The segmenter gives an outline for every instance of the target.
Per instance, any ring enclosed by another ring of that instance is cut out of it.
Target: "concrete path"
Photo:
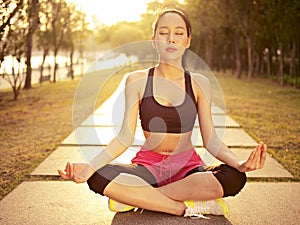
[[[89,190],[86,184],[76,184],[72,182],[44,181],[37,181],[35,182],[24,182],[5,198],[1,201],[0,208],[0,224],[31,225],[62,225],[66,224],[79,225],[175,225],[195,225],[199,224],[222,225],[285,225],[298,225],[300,220],[300,208],[298,202],[300,195],[299,193],[300,183],[247,183],[244,189],[240,194],[233,198],[226,198],[230,209],[230,213],[228,217],[218,216],[210,216],[210,220],[199,219],[195,220],[165,214],[146,211],[143,212],[115,213],[110,212],[107,207],[107,198],[98,196]]]
[[[162,224],[166,225],[211,224],[231,224],[235,225],[260,224],[300,224],[300,207],[298,203],[300,199],[300,183],[280,182],[248,182],[242,192],[233,198],[226,198],[230,208],[230,213],[228,217],[218,216],[210,216],[210,220],[199,219],[195,220],[155,212],[145,211],[141,214],[137,212],[121,213],[111,213],[107,207],[107,198],[95,194],[87,188],[87,184],[76,184],[72,182],[60,181],[48,181],[56,175],[58,178],[57,168],[63,169],[67,161],[74,162],[83,162],[105,147],[118,131],[122,120],[120,111],[117,116],[114,111],[115,101],[119,106],[123,104],[119,88],[115,94],[81,124],[73,133],[69,135],[55,151],[31,173],[31,176],[36,177],[42,181],[24,182],[0,202],[0,224],[35,224],[39,225],[68,224],[74,224],[78,225],[85,224],[121,225],[132,224],[158,225]],[[252,148],[257,144],[232,118],[228,117],[222,109],[214,105],[212,107],[213,120],[219,136],[236,154],[241,159],[246,159],[249,155]],[[293,176],[268,154],[265,167],[261,170],[251,172],[246,175],[252,178],[289,178]],[[129,163],[138,150],[144,138],[139,123],[134,143],[126,152],[115,160],[116,162]],[[198,152],[207,164],[214,164],[219,162],[203,149],[199,128],[196,122],[193,134],[193,140]]]

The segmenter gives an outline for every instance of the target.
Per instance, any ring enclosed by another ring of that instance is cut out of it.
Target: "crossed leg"
[[[183,215],[186,207],[183,201],[188,200],[210,200],[219,198],[223,196],[223,190],[221,185],[211,172],[193,173],[187,177],[175,182],[158,188],[154,188],[141,178],[133,175],[122,173],[120,174],[109,183],[104,190],[103,194],[108,197],[123,203],[145,209],[154,211],[158,211],[178,215]]]

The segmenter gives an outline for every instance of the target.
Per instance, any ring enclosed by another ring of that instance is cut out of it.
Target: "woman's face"
[[[154,46],[156,49],[162,60],[172,60],[181,59],[181,58],[185,51],[185,49],[189,47],[191,39],[188,35],[186,24],[183,18],[179,14],[171,12],[168,12],[160,17],[157,23],[157,28],[153,37],[152,38]]]

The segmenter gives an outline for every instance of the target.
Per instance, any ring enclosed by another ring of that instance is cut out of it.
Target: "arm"
[[[200,76],[195,76],[195,90],[197,98],[198,115],[199,119],[200,130],[202,137],[204,147],[214,156],[219,160],[227,164],[232,167],[237,169],[242,172],[245,172],[261,168],[263,167],[265,160],[267,147],[262,143],[259,144],[250,155],[248,159],[244,162],[241,162],[231,150],[221,141],[217,135],[213,124],[211,112],[211,92],[210,83],[208,79],[204,77]]]
[[[136,128],[137,118],[139,103],[138,90],[138,86],[133,77],[128,76],[126,80],[125,91],[125,109],[123,121],[119,134],[108,144],[106,148],[95,157],[91,160],[90,165],[94,170],[97,170],[116,158],[120,155],[131,145],[133,141]]]
[[[64,174],[60,169],[58,172],[62,178],[72,180],[78,183],[85,182],[95,171],[104,166],[117,157],[123,153],[132,143],[134,139],[134,134],[135,134],[137,118],[139,102],[138,87],[136,80],[131,76],[129,75],[126,80],[125,91],[125,109],[123,121],[120,132],[107,146],[107,147],[98,154],[88,163],[75,163],[73,164],[67,163]]]

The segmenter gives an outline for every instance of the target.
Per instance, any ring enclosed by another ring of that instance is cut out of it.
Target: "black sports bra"
[[[151,132],[162,133],[185,133],[191,131],[193,128],[197,114],[197,106],[191,83],[191,79],[187,70],[184,74],[185,80],[185,88],[186,94],[183,103],[177,106],[166,106],[162,105],[155,100],[153,93],[153,80],[154,68],[149,69],[147,81],[143,97],[139,107],[139,114],[143,130]],[[175,92],[177,90],[169,90]]]

